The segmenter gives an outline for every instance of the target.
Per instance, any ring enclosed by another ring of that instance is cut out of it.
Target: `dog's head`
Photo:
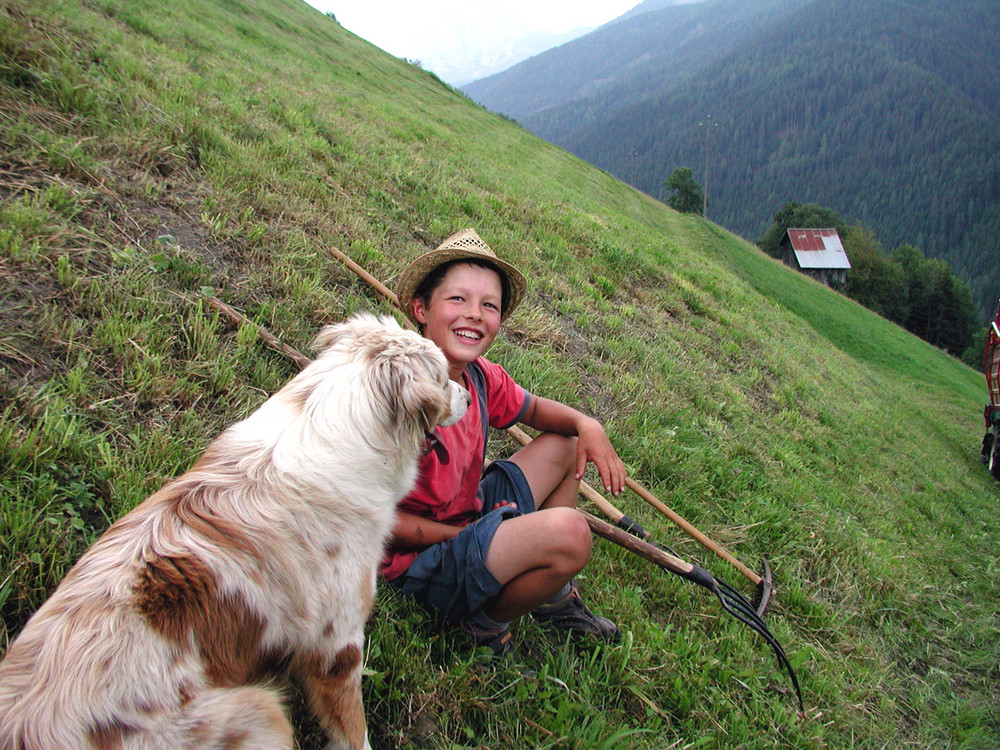
[[[453,424],[463,417],[471,399],[466,389],[449,379],[446,358],[436,345],[415,332],[403,329],[393,318],[359,314],[343,323],[324,327],[313,344],[319,352],[315,364],[352,367],[360,387],[351,397],[350,411],[360,419],[372,419],[379,424],[367,425],[372,435],[389,433],[399,440],[416,440],[422,445],[426,436],[431,435],[436,427]]]

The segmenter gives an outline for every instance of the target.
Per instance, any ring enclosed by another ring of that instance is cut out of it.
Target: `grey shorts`
[[[484,500],[481,518],[466,527],[454,538],[431,546],[418,555],[405,573],[388,583],[401,594],[411,596],[445,622],[456,623],[479,609],[499,592],[502,587],[486,567],[485,558],[497,527],[505,520],[535,510],[535,503],[529,486],[520,468],[510,461],[495,461],[486,469],[480,483],[480,494]],[[496,504],[504,500],[516,504],[493,509]]]

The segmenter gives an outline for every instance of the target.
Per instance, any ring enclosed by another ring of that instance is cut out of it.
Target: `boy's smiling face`
[[[495,338],[501,323],[502,288],[499,274],[491,269],[468,263],[458,263],[448,269],[438,286],[431,292],[429,301],[417,296],[413,300],[414,317],[424,326],[424,335],[436,343],[443,351],[449,363],[449,376],[459,382],[466,365],[485,353]]]

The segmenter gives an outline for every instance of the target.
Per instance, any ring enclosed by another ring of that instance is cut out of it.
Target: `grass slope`
[[[859,307],[780,266],[715,226],[676,213],[482,109],[425,72],[382,53],[294,0],[0,0],[0,603],[4,638],[10,640],[87,545],[113,520],[189,465],[217,432],[253,409],[295,371],[293,363],[259,344],[252,326],[234,327],[205,304],[204,291],[217,295],[301,351],[321,325],[360,310],[389,310],[325,250],[336,245],[386,283],[413,257],[460,226],[472,226],[532,279],[531,293],[492,352],[529,390],[558,397],[602,418],[635,478],[750,565],[769,557],[780,589],[767,618],[797,667],[808,707],[800,717],[782,674],[761,639],[721,613],[711,596],[600,541],[581,582],[594,607],[621,622],[627,637],[612,649],[556,643],[528,622],[517,634],[538,678],[479,660],[454,633],[436,631],[422,614],[382,591],[370,626],[365,693],[376,747],[790,747],[994,747],[998,740],[998,488],[977,463],[983,377]],[[747,583],[632,496],[618,503],[662,541],[741,587]],[[301,748],[320,747],[315,730],[299,711]],[[497,457],[513,447],[499,438],[491,447]]]

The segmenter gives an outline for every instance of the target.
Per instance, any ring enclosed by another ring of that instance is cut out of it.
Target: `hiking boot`
[[[619,642],[621,635],[619,628],[609,619],[595,615],[583,602],[574,579],[570,584],[569,592],[562,598],[554,602],[547,603],[536,609],[532,614],[536,620],[545,625],[567,630],[574,634],[592,635],[610,642]]]
[[[458,627],[472,639],[476,647],[488,647],[496,657],[508,656],[517,657],[513,641],[512,632],[508,626],[498,630],[482,628],[471,623],[468,617],[459,622]]]

